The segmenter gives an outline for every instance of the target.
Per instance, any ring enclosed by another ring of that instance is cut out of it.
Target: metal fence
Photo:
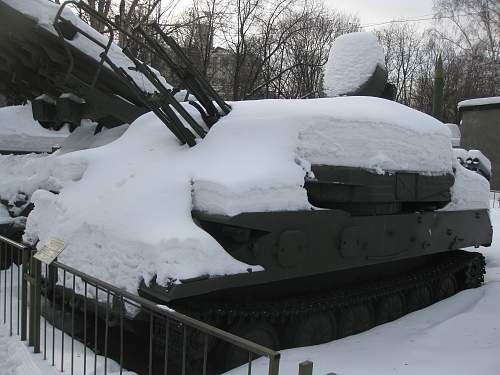
[[[248,369],[248,374],[252,374],[252,362],[259,357],[268,357],[268,375],[278,375],[280,354],[267,348],[187,316],[165,308],[145,299],[90,276],[56,261],[49,266],[34,258],[35,250],[0,235],[0,268],[3,272],[0,288],[3,299],[3,323],[8,324],[10,335],[19,335],[21,340],[28,340],[28,345],[33,347],[34,353],[43,353],[43,357],[62,372],[73,374],[123,373],[125,368],[140,374],[209,374],[220,373],[221,369],[213,366],[220,360],[211,356],[223,356],[230,348],[240,359],[244,358]],[[217,354],[213,347],[226,348]],[[75,345],[84,351],[76,353]]]

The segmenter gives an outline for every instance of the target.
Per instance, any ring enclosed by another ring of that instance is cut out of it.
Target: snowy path
[[[331,371],[341,375],[384,375],[393,374],[416,375],[476,374],[485,375],[498,375],[500,371],[500,209],[494,209],[491,214],[493,225],[497,230],[494,235],[494,242],[492,248],[481,248],[487,258],[487,272],[485,285],[481,288],[462,292],[452,298],[406,316],[394,322],[380,326],[364,333],[319,346],[283,351],[280,368],[283,375],[296,375],[298,363],[308,359],[314,361],[314,375],[324,375]],[[9,327],[0,324],[0,375],[49,375],[62,374],[55,368],[50,366],[50,361],[43,361],[43,354],[33,355],[32,350],[16,337],[9,337]],[[267,374],[267,362],[261,359],[254,363],[253,374]],[[232,375],[246,374],[247,368],[231,371]],[[81,360],[82,346],[76,343],[76,350],[80,355],[76,360]],[[69,369],[69,355],[65,355],[65,368]],[[69,336],[64,347],[70,348]],[[104,373],[100,365],[97,373]],[[60,332],[56,331],[56,337],[60,339]],[[93,370],[93,361],[89,367]],[[87,375],[91,375],[94,371],[89,371]]]

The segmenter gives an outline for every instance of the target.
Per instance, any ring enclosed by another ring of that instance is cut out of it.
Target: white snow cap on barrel
[[[342,35],[335,39],[329,53],[329,57],[325,66],[324,89],[326,96],[331,97],[346,95],[356,92],[374,73],[378,65],[385,69],[385,61],[383,49],[379,43],[375,34],[368,32],[357,32]]]

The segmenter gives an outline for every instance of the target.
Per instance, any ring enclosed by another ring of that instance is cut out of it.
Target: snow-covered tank
[[[231,103],[231,110],[189,149],[152,113],[145,113],[121,133],[84,150],[63,149],[48,156],[17,158],[0,156],[0,198],[13,205],[20,190],[34,207],[27,216],[24,240],[40,247],[55,237],[67,243],[58,260],[91,275],[266,346],[277,349],[316,344],[357,333],[437,302],[462,290],[482,285],[485,261],[482,254],[461,249],[491,245],[492,231],[489,215],[489,183],[485,178],[462,167],[454,156],[448,129],[432,117],[391,101],[374,97],[350,96],[304,100],[264,100]],[[248,354],[210,342],[210,349],[220,354],[219,371],[246,361]],[[203,354],[200,337],[190,337],[188,354],[193,362]],[[199,124],[204,122],[199,110],[186,104],[181,104]],[[160,350],[163,326],[154,327]],[[132,320],[141,321],[141,312]]]

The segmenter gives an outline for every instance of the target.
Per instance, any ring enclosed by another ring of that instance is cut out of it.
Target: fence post
[[[28,294],[27,284],[28,282],[28,268],[29,270],[28,259],[29,249],[22,249],[22,264],[21,297],[21,340],[24,341],[27,339],[27,328]]]
[[[268,374],[271,375],[279,375],[279,367],[280,357],[280,353],[277,353],[275,356],[271,357],[269,357],[269,369]]]
[[[34,280],[35,287],[34,288],[33,303],[32,307],[34,311],[33,316],[34,320],[32,325],[34,332],[33,339],[34,337],[34,353],[40,353],[40,343],[41,309],[41,262],[37,259],[33,258]]]
[[[29,283],[28,304],[29,313],[28,330],[28,346],[34,346],[35,342],[35,337],[34,322],[35,318],[34,315],[35,311],[34,306],[35,284],[35,280],[34,278],[35,274],[34,267],[35,260],[33,257],[33,253],[32,249],[29,249],[29,271],[27,277]]]
[[[299,375],[312,375],[313,371],[313,362],[309,361],[304,361],[299,364]]]

